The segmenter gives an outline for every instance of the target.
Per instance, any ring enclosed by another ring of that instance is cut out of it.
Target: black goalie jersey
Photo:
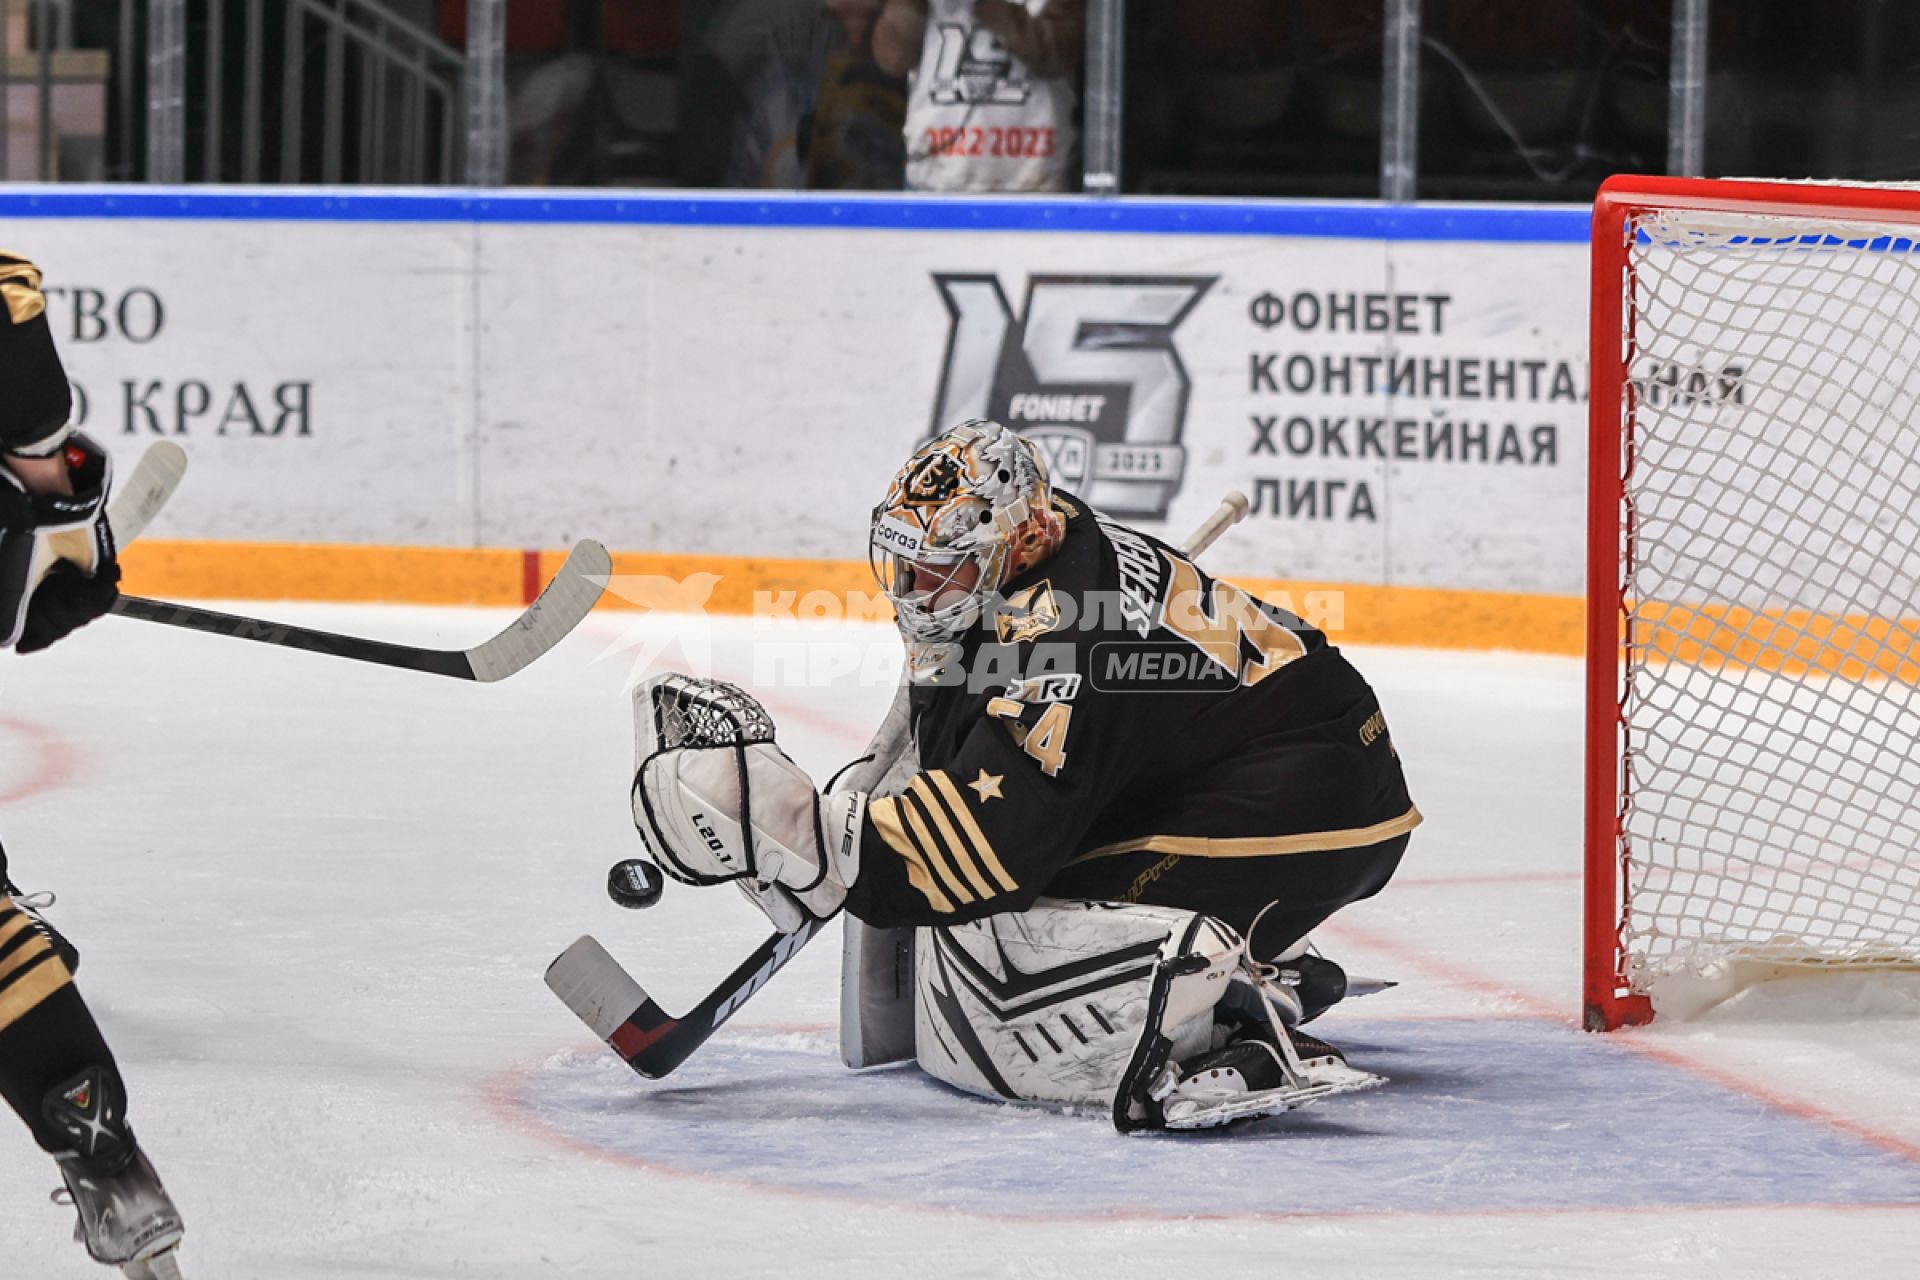
[[[1319,630],[1204,573],[1178,551],[1055,493],[1068,523],[1059,553],[1005,586],[1000,603],[910,695],[921,770],[902,793],[871,801],[862,835],[861,866],[847,906],[857,917],[880,926],[952,923],[1025,907],[1041,896],[1140,902],[1204,911],[1246,931],[1265,907],[1254,954],[1270,956],[1339,908],[1384,887],[1419,819],[1373,690]]]

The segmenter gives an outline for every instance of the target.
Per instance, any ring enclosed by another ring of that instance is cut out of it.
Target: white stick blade
[[[134,542],[167,502],[186,469],[186,454],[180,446],[170,441],[159,441],[150,446],[127,475],[115,477],[106,518],[117,548]],[[61,559],[68,560],[91,573],[94,553],[91,532],[69,528],[35,540],[27,581],[36,587]]]
[[[592,936],[583,936],[563,951],[548,967],[544,980],[553,993],[603,1040],[608,1040],[633,1011],[648,1000],[647,993]]]
[[[598,601],[611,572],[611,559],[602,544],[584,539],[575,546],[553,579],[530,607],[506,630],[467,653],[476,681],[494,682],[521,670],[556,645],[588,615]]]
[[[118,543],[123,545],[135,541],[164,506],[184,475],[187,465],[187,455],[180,445],[171,441],[158,441],[148,447],[122,484],[118,484],[109,508],[108,519]]]

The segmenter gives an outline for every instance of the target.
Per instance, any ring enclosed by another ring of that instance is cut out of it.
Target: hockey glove
[[[120,595],[118,584],[122,573],[116,561],[108,561],[90,578],[69,562],[57,562],[33,594],[23,629],[15,646],[16,652],[23,654],[39,651],[109,611]]]
[[[106,517],[106,503],[112,482],[109,456],[85,436],[74,432],[56,455],[65,463],[72,492],[28,494],[12,471],[0,471],[0,630],[0,645],[11,644],[21,653],[39,651],[110,609],[117,598],[120,573],[113,536]]]
[[[721,682],[673,674],[650,678],[635,688],[636,769],[631,796],[636,827],[666,874],[691,884],[708,885],[737,881],[783,932],[798,929],[805,916],[827,917],[840,907],[857,871],[863,793],[841,792],[822,798],[808,775],[774,744],[772,722],[760,704],[740,689]]]

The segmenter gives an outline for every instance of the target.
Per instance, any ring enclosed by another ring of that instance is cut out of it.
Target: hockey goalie
[[[1383,1083],[1299,1028],[1346,994],[1345,973],[1309,949],[1308,932],[1341,907],[1379,892],[1393,874],[1420,819],[1373,690],[1319,630],[1206,574],[1183,552],[1110,519],[1050,484],[1044,454],[1030,441],[990,421],[954,427],[912,455],[872,515],[871,561],[906,644],[906,678],[869,754],[821,790],[776,744],[768,714],[745,692],[718,682],[667,674],[637,686],[634,818],[665,873],[696,886],[735,882],[788,934],[843,909],[849,915],[841,1048],[853,1067],[909,1056],[948,1085],[994,1098],[1108,1110],[1120,1130],[1209,1128]]]

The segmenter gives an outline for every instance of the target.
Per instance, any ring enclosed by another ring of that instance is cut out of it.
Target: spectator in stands
[[[841,24],[848,43],[829,55],[820,77],[818,95],[811,111],[803,145],[807,187],[814,189],[898,190],[903,184],[905,155],[902,137],[906,104],[904,76],[881,68],[874,57],[873,36],[883,0],[824,0],[824,10]]]
[[[884,74],[873,60],[871,38],[882,0],[733,0],[708,21],[692,77],[702,95],[689,123],[705,140],[691,160],[692,185],[720,184],[734,187],[899,189],[904,158],[898,139],[905,108],[902,78]],[[715,150],[726,152],[724,168],[714,172]]]
[[[913,190],[969,192],[1069,190],[1075,166],[1077,82],[1085,44],[1085,0],[886,0],[873,37],[878,65],[895,74],[911,74],[905,126],[907,186]]]

